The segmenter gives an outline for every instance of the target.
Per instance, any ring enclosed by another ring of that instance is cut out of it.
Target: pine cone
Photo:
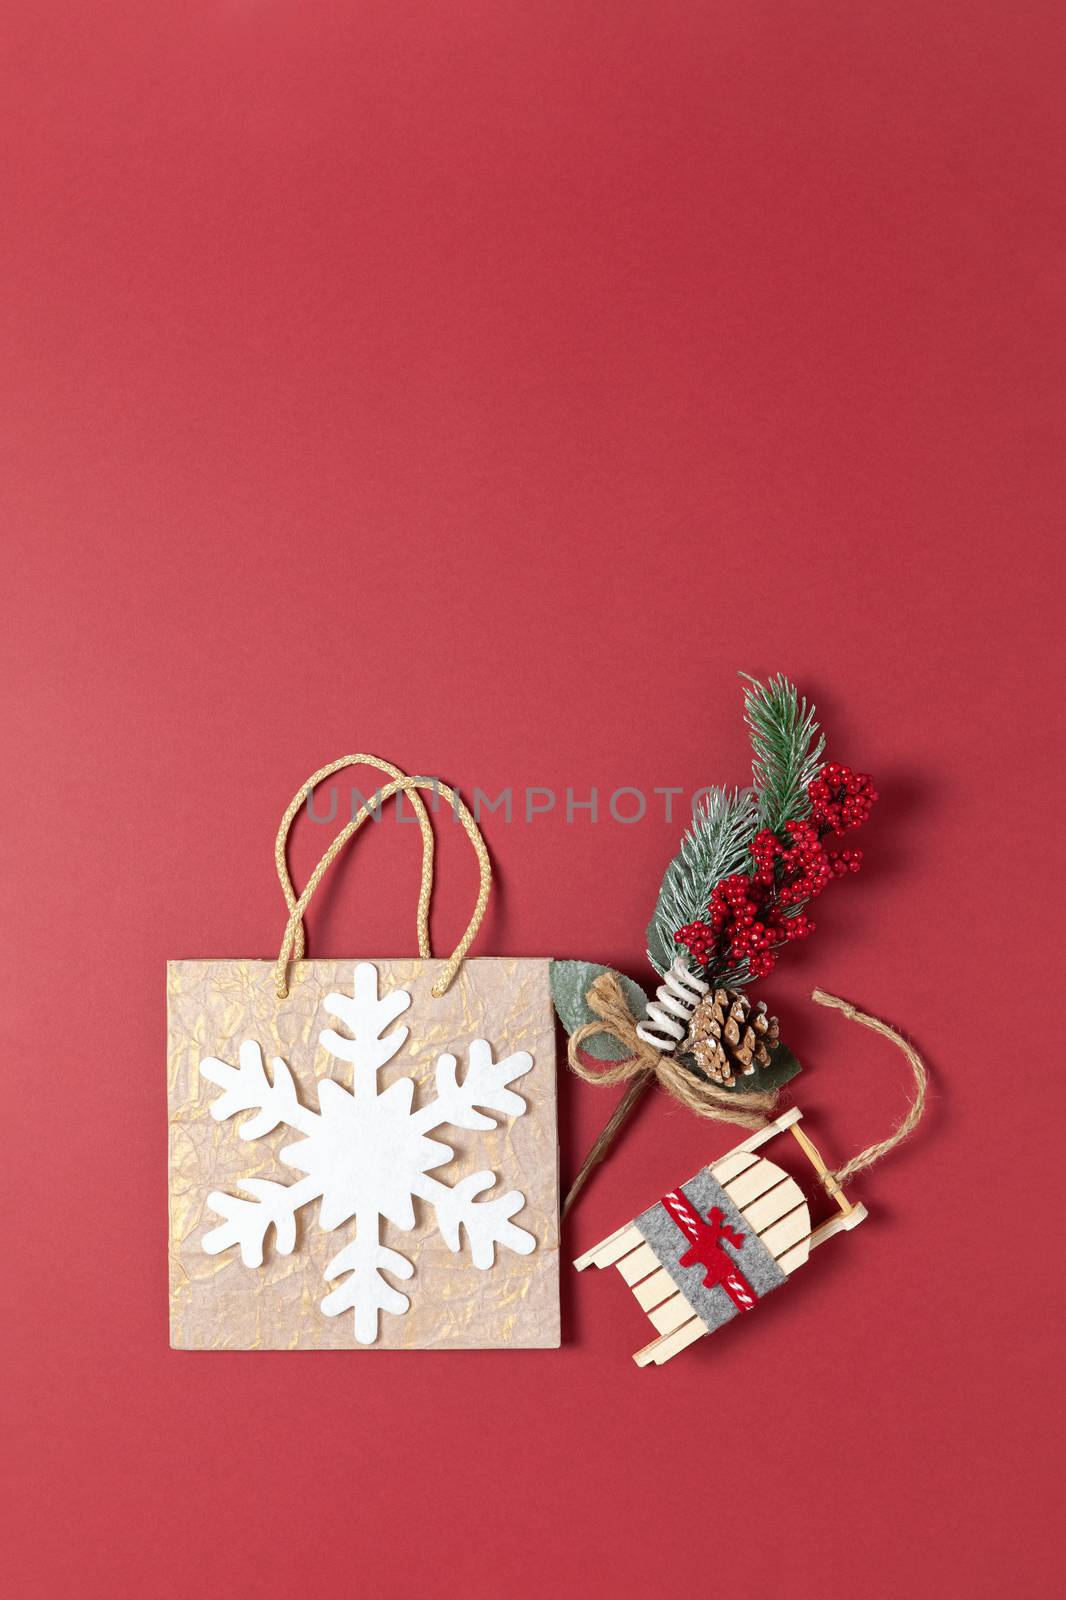
[[[703,997],[693,1013],[688,1034],[680,1049],[692,1054],[701,1070],[714,1081],[732,1087],[738,1075],[751,1075],[757,1067],[769,1064],[770,1052],[779,1039],[778,1019],[767,1015],[765,1003],[755,1005],[741,992],[719,988]]]

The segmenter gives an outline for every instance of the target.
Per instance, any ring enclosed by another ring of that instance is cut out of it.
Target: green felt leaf
[[[647,949],[649,960],[659,975],[663,977],[678,953],[678,946],[668,938],[663,923],[660,919],[661,899],[646,929]]]
[[[611,972],[621,987],[635,1018],[641,1019],[646,1015],[647,998],[641,988],[632,980],[608,967],[591,962],[554,960],[551,964],[550,983],[555,1008],[568,1034],[573,1034],[577,1028],[596,1019],[586,1003],[585,997],[593,982],[604,973]],[[599,1060],[614,1061],[625,1059],[628,1051],[604,1032],[590,1038],[581,1048],[589,1055]]]

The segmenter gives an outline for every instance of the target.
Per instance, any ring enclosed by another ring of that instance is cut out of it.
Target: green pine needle
[[[666,871],[648,933],[650,962],[662,975],[680,951],[673,936],[684,925],[706,917],[712,889],[723,877],[749,869],[749,845],[758,825],[757,799],[751,790],[729,792],[719,787],[710,791],[694,815],[692,825],[682,838],[680,849]]]
[[[745,718],[750,730],[753,749],[753,779],[758,802],[759,825],[779,833],[787,821],[806,817],[810,810],[807,787],[818,775],[825,746],[815,715],[815,708],[799,697],[795,686],[781,674],[763,684],[742,673],[752,687],[745,691]]]
[[[753,789],[731,791],[720,788],[709,790],[664,877],[648,932],[648,959],[662,975],[680,952],[673,935],[686,924],[706,918],[713,887],[727,875],[751,872],[750,844],[760,827],[780,832],[788,821],[807,817],[810,809],[807,787],[820,773],[825,742],[819,730],[814,710],[782,674],[763,684],[743,674],[750,686],[745,692],[745,713],[753,745]],[[740,988],[751,980],[747,961],[725,971],[720,957],[718,966],[701,970],[713,981]],[[799,904],[786,914],[799,914]]]

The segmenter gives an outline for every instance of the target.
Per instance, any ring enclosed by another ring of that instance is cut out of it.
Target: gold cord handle
[[[479,868],[479,890],[473,914],[467,927],[431,992],[434,997],[440,997],[450,985],[483,920],[491,888],[491,867],[486,846],[475,821],[460,797],[446,785],[432,778],[408,777],[401,774],[377,793],[374,798],[380,805],[397,793],[406,792],[414,796],[417,790],[431,790],[443,794],[452,805],[474,849]],[[372,815],[370,804],[365,804],[331,843],[314,869],[303,892],[292,906],[275,969],[275,991],[279,1000],[288,994],[286,968],[295,947],[306,909],[324,874],[348,841]],[[427,890],[426,854],[424,850],[423,865],[423,890]],[[432,884],[432,858],[430,854],[428,884]],[[427,932],[424,956],[430,955]],[[420,895],[420,930],[422,923],[422,899]],[[354,758],[347,758],[340,765],[348,765]],[[428,890],[425,903],[428,913]]]
[[[287,808],[281,821],[275,843],[275,864],[288,911],[292,913],[297,904],[297,898],[288,869],[286,855],[289,832],[295,817],[309,795],[319,783],[339,771],[352,766],[369,766],[394,779],[406,778],[406,774],[391,762],[369,754],[353,754],[341,758],[319,769],[300,788]],[[434,866],[434,835],[424,803],[417,791],[411,791],[411,802],[420,826],[423,850],[420,888],[417,911],[417,934],[419,954],[425,959],[431,956],[428,925]],[[305,930],[302,919],[298,926],[293,951],[293,959],[302,960],[305,949]]]

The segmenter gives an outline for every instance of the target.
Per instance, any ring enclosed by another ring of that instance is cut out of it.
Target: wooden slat
[[[643,1310],[648,1311],[666,1299],[676,1291],[676,1285],[665,1268],[660,1268],[658,1272],[636,1285],[633,1291],[636,1299]]]
[[[807,1208],[804,1204],[778,1221],[762,1235],[762,1241],[777,1259],[810,1235],[810,1220]]]
[[[591,1264],[601,1268],[610,1266],[642,1242],[642,1236],[639,1231],[633,1224],[629,1223],[581,1257],[573,1263],[578,1270],[583,1270]]]
[[[802,1113],[798,1107],[792,1107],[764,1128],[752,1134],[735,1148],[738,1151],[753,1151],[759,1148],[765,1143],[772,1140],[802,1119]]]
[[[808,1234],[798,1243],[777,1258],[778,1265],[788,1276],[809,1259],[810,1247],[810,1235]]]
[[[723,1186],[756,1163],[759,1158],[750,1152],[739,1150],[735,1150],[709,1166],[709,1170],[716,1180]]]
[[[743,1211],[753,1201],[783,1179],[787,1175],[773,1163],[759,1157],[752,1167],[724,1186],[734,1204]]]
[[[626,1283],[632,1286],[658,1269],[660,1263],[650,1245],[642,1243],[639,1248],[631,1252],[615,1263],[618,1270]]]
[[[690,1321],[674,1332],[660,1337],[634,1355],[635,1362],[640,1366],[651,1364],[662,1364],[693,1342],[708,1332],[706,1325],[695,1315]]]
[[[774,1223],[797,1207],[805,1204],[805,1198],[797,1183],[790,1177],[786,1177],[753,1203],[743,1208],[742,1214],[750,1228],[757,1234],[761,1234]]]
[[[671,1333],[692,1317],[694,1309],[684,1295],[679,1292],[649,1312],[649,1319],[660,1334]]]

